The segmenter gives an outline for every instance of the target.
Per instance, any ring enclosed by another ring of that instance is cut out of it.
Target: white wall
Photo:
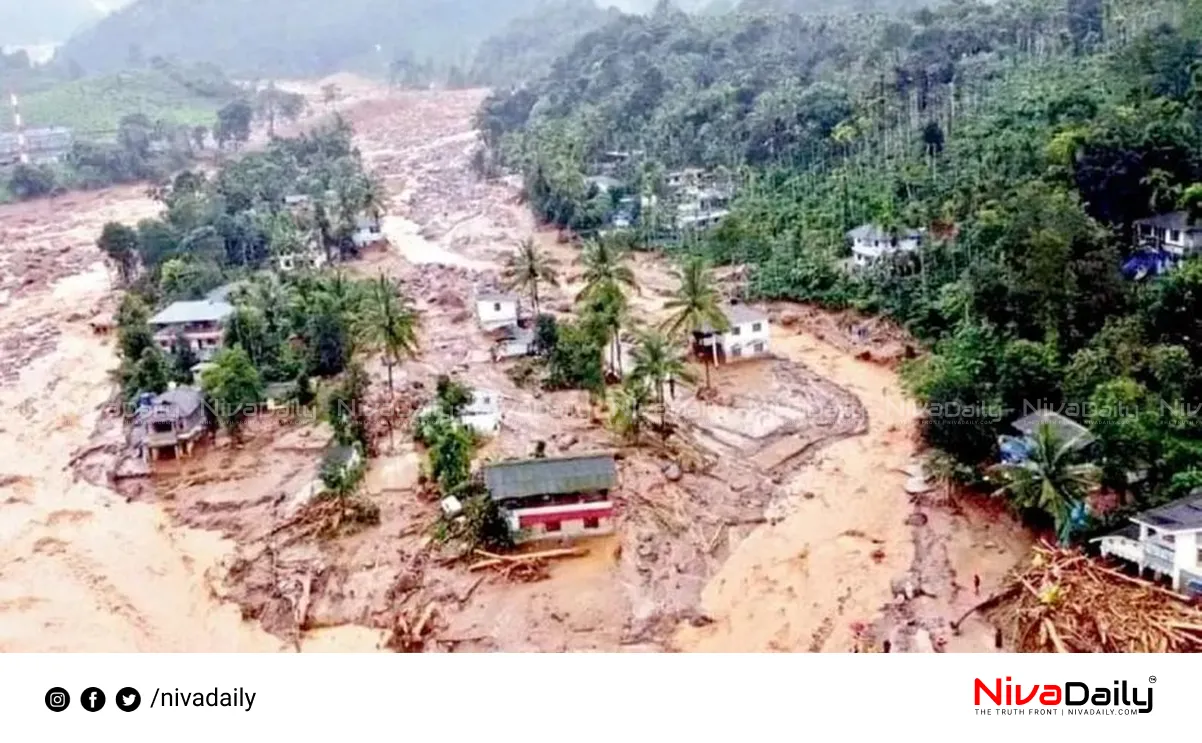
[[[747,358],[767,353],[770,348],[770,324],[767,319],[755,322],[744,323],[734,327],[728,332],[723,335],[720,342],[726,354],[727,361],[732,361],[738,358]],[[753,346],[757,343],[762,343],[762,350],[756,352]],[[741,350],[741,356],[735,356],[734,350],[737,345]],[[760,326],[758,331],[756,325]]]
[[[514,324],[518,321],[518,309],[516,300],[487,301],[477,301],[476,308],[480,324],[485,327],[501,327]]]

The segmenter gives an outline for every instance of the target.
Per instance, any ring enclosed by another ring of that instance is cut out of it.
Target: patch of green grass
[[[171,123],[213,125],[216,112],[226,101],[221,98],[202,95],[157,70],[143,70],[65,82],[22,97],[21,105],[26,127],[66,126],[75,129],[77,138],[105,138],[114,134],[120,120],[125,115],[139,113],[146,115],[153,121],[161,119]]]

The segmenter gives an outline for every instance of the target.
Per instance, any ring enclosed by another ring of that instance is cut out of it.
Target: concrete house
[[[516,460],[486,464],[483,469],[484,481],[492,500],[498,504],[517,542],[607,534],[614,531],[614,504],[609,499],[609,491],[617,485],[617,469],[613,454],[597,453],[562,457]]]
[[[1138,220],[1134,223],[1139,244],[1146,247],[1158,248],[1182,258],[1196,253],[1202,249],[1202,223],[1194,222],[1190,220],[1187,212],[1179,211]]]
[[[351,242],[357,247],[361,248],[373,245],[384,241],[385,239],[382,229],[381,220],[371,215],[361,215],[356,218]]]
[[[534,354],[535,350],[536,332],[531,328],[525,328],[515,325],[507,325],[495,331],[495,341],[491,350],[493,361],[499,361],[530,356]]]
[[[1098,544],[1103,555],[1112,556],[1136,565],[1141,574],[1150,570],[1154,575],[1168,579],[1174,590],[1196,596],[1202,595],[1202,488],[1188,496],[1130,517],[1131,524],[1117,531],[1094,540]]]
[[[520,302],[517,295],[490,291],[479,291],[475,298],[476,314],[480,326],[487,331],[495,330],[509,326],[518,324]]]
[[[917,251],[923,238],[922,231],[914,229],[903,229],[894,234],[878,225],[866,224],[846,233],[846,237],[850,241],[854,264],[858,267],[866,267],[879,263],[886,258]]]
[[[709,327],[703,328],[695,337],[695,354],[711,355],[715,364],[766,355],[769,351],[770,339],[770,323],[766,313],[744,304],[731,304],[722,309],[730,328],[724,332],[717,332]]]
[[[493,436],[500,432],[501,422],[500,395],[496,391],[482,388],[472,389],[472,398],[459,417],[460,422],[481,436]]]
[[[200,391],[193,387],[179,386],[153,397],[136,413],[130,442],[141,449],[142,457],[147,461],[159,458],[165,450],[170,450],[175,458],[191,454],[193,442],[206,430],[207,425],[203,397]]]
[[[206,300],[175,302],[148,320],[156,343],[162,349],[169,352],[175,344],[178,336],[182,335],[200,360],[209,361],[221,345],[225,322],[235,309],[225,300],[213,299]]]
[[[328,264],[328,258],[325,251],[315,246],[310,246],[304,250],[296,253],[277,254],[274,259],[277,268],[280,272],[287,273],[299,270],[317,270]]]

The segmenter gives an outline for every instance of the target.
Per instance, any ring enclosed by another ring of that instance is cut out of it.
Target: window
[[[734,345],[731,349],[731,357],[741,357],[743,352],[742,346],[738,345]]]
[[[1202,546],[1197,551],[1196,560],[1196,564],[1202,566]]]
[[[600,518],[585,518],[583,524],[585,529],[600,529]]]
[[[757,322],[752,325],[752,330],[754,333],[758,333],[762,331],[762,323]]]
[[[1179,230],[1171,230],[1169,241],[1175,243],[1181,242],[1180,241],[1181,234]]]
[[[561,531],[561,522],[546,522],[545,525],[545,532],[557,532]]]
[[[731,330],[731,335],[736,336],[741,335],[741,327],[736,325]]]
[[[494,303],[494,311],[496,312],[500,312],[501,310],[501,304],[499,303]]]
[[[752,345],[752,349],[755,354],[760,354],[764,353],[765,348],[763,342],[757,342]]]

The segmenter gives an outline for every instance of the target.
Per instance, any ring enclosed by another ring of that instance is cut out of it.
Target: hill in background
[[[60,51],[62,58],[74,61],[89,73],[113,71],[131,63],[158,56],[218,64],[233,74],[256,77],[321,75],[350,67],[360,69],[373,55],[379,58],[379,69],[386,70],[392,59],[403,56],[439,62],[468,61],[481,41],[504,28],[506,24],[545,5],[545,0],[280,0],[138,0],[72,38]]]

